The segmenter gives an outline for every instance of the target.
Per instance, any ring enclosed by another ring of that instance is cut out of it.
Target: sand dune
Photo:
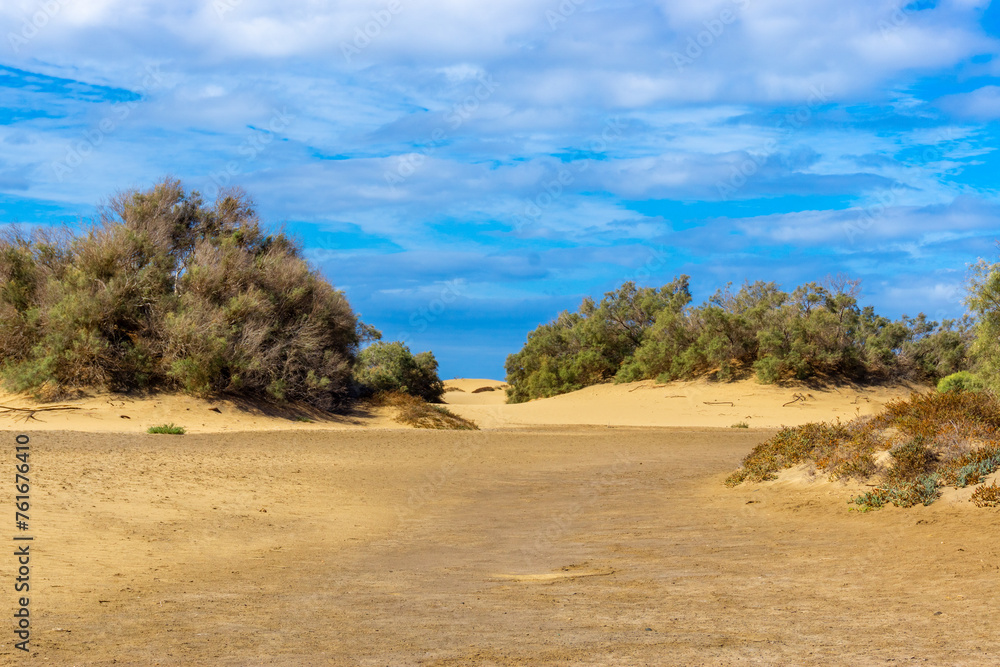
[[[751,428],[760,427],[769,428],[836,419],[848,420],[856,416],[875,414],[888,400],[907,397],[913,392],[929,391],[927,387],[909,384],[870,387],[850,385],[840,385],[821,388],[804,385],[785,387],[759,384],[752,380],[728,383],[695,380],[660,384],[650,381],[621,384],[601,384],[560,396],[512,405],[504,404],[499,391],[471,395],[460,392],[446,392],[445,400],[453,412],[478,423],[481,428],[495,428],[546,425],[591,425],[649,427],[729,427],[742,422]],[[499,386],[499,381],[476,380],[465,386]]]
[[[215,433],[250,431],[351,429],[374,428],[401,428],[392,418],[392,410],[388,408],[337,415],[321,412],[306,406],[290,406],[283,408],[223,398],[205,400],[181,394],[155,394],[144,398],[97,392],[75,400],[60,401],[56,404],[42,404],[28,396],[0,394],[0,406],[29,408],[36,407],[68,406],[73,409],[39,412],[29,419],[24,413],[8,413],[0,416],[0,430],[25,429],[36,431],[60,430],[94,432],[143,433],[151,426],[171,423],[185,428],[187,433]]]
[[[486,429],[563,425],[651,427],[730,427],[741,422],[752,428],[769,428],[874,414],[890,399],[905,397],[915,391],[929,391],[926,387],[905,384],[873,387],[844,385],[821,388],[804,386],[778,387],[751,382],[715,383],[701,380],[663,384],[647,381],[617,385],[603,384],[556,397],[519,404],[506,405],[505,382],[488,379],[458,379],[446,381],[444,400],[452,411]],[[332,415],[301,406],[278,408],[262,404],[228,399],[204,400],[180,394],[157,394],[143,398],[95,392],[83,398],[59,402],[73,410],[39,412],[26,422],[23,414],[0,415],[0,430],[20,429],[136,433],[155,425],[171,423],[184,427],[188,433],[293,430],[393,429],[407,428],[394,421],[392,408],[358,410],[346,415]],[[25,395],[0,395],[0,406],[36,407],[41,404]]]

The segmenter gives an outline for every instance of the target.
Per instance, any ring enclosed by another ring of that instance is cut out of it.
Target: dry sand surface
[[[520,404],[506,405],[504,391],[470,393],[479,387],[505,387],[503,382],[492,380],[455,380],[446,382],[446,387],[458,387],[465,391],[447,391],[444,400],[456,414],[475,421],[485,428],[569,424],[615,426],[692,426],[727,427],[744,422],[751,428],[770,428],[838,418],[848,420],[857,416],[877,413],[889,399],[908,397],[912,392],[928,391],[927,387],[905,384],[871,387],[847,385],[818,387],[803,385],[787,387],[759,384],[752,380],[728,383],[710,382],[706,380],[682,381],[660,384],[651,381],[597,385],[567,394]]]
[[[317,411],[306,406],[279,408],[262,404],[223,398],[209,401],[180,394],[157,394],[141,397],[102,393],[89,393],[82,398],[42,404],[26,395],[0,394],[0,407],[30,408],[39,407],[50,409],[30,415],[23,413],[12,413],[0,417],[0,430],[15,429],[131,433],[145,433],[149,427],[170,424],[183,427],[188,434],[206,433],[289,430],[311,431],[353,429],[400,428],[394,420],[391,409],[360,410],[349,414],[339,415]],[[64,406],[72,409],[55,409]]]
[[[465,432],[331,426],[167,436],[136,433],[63,431],[5,422],[0,435],[12,453],[15,432],[29,433],[32,447],[32,654],[15,652],[10,632],[0,636],[0,663],[78,665],[994,665],[1000,663],[995,601],[1000,593],[1000,548],[994,536],[1000,513],[954,502],[861,514],[848,511],[852,488],[829,483],[804,483],[798,470],[775,483],[727,489],[721,481],[755,445],[772,433],[766,429],[540,426]],[[10,591],[15,563],[0,558],[0,585]],[[0,500],[11,508],[13,491],[7,485]]]

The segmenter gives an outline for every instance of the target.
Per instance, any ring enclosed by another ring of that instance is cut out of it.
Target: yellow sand
[[[445,399],[452,411],[487,428],[574,424],[616,426],[729,427],[743,422],[749,427],[775,427],[836,419],[849,420],[857,416],[875,414],[888,400],[930,390],[924,386],[906,384],[872,387],[845,385],[824,387],[761,385],[752,380],[724,383],[701,380],[673,382],[667,384],[645,381],[623,384],[602,384],[555,397],[508,405],[500,391],[472,394],[466,393],[477,386],[500,386],[502,382],[487,380],[448,381],[445,386],[460,386],[465,392],[446,392]]]
[[[658,384],[652,381],[597,385],[564,395],[518,404],[506,404],[505,382],[491,379],[456,379],[445,382],[446,387],[460,389],[445,392],[444,399],[450,410],[486,429],[559,425],[589,425],[647,427],[728,427],[744,422],[749,428],[767,428],[875,414],[889,399],[904,398],[914,391],[929,391],[926,387],[904,384],[874,387],[841,385],[822,388],[802,386],[782,387],[758,384],[752,380],[719,384],[703,380]],[[331,415],[300,407],[281,408],[227,399],[205,400],[179,394],[158,394],[147,397],[128,397],[97,392],[81,399],[59,402],[75,410],[38,412],[29,420],[18,414],[0,415],[0,429],[65,430],[100,432],[144,432],[151,426],[173,423],[192,433],[282,430],[334,430],[368,428],[403,428],[392,420],[392,409],[357,410],[347,415]],[[1,406],[50,407],[24,395],[0,395]],[[487,386],[494,391],[474,391]]]

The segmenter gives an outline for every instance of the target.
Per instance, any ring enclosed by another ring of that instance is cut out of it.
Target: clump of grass
[[[814,423],[810,423],[796,428],[784,428],[772,438],[759,445],[744,459],[742,467],[729,476],[726,481],[727,486],[735,486],[745,481],[758,482],[773,479],[776,472],[810,460],[814,461],[821,460],[828,456],[839,441],[846,437],[846,429],[838,423],[833,425]]]
[[[478,430],[478,426],[473,421],[465,419],[451,412],[443,406],[429,403],[418,397],[398,392],[385,392],[376,395],[371,399],[372,405],[393,407],[398,410],[395,418],[397,422],[413,426],[417,428],[466,430]]]
[[[147,429],[147,433],[154,434],[163,434],[182,435],[186,432],[184,428],[171,423],[156,426],[152,426]]]
[[[471,393],[478,393],[498,391],[496,387],[489,386],[485,386],[474,389]]]
[[[735,423],[731,425],[731,428],[748,429],[749,425],[745,422],[738,422],[740,423]]]
[[[910,396],[907,400],[890,401],[878,416],[855,419],[849,423],[811,424],[785,429],[755,448],[744,460],[741,467],[727,478],[726,485],[734,486],[745,481],[757,482],[772,479],[777,471],[802,463],[810,462],[833,479],[877,480],[876,488],[851,500],[862,511],[877,509],[891,503],[901,507],[932,504],[945,486],[962,487],[981,483],[986,476],[1000,468],[1000,404],[991,393],[963,391]],[[886,451],[890,454],[882,466],[876,463],[876,453]]]

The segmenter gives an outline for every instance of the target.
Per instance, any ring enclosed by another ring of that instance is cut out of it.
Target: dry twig
[[[34,415],[39,412],[71,410],[77,410],[82,409],[78,406],[73,406],[63,405],[40,407],[16,407],[0,405],[0,415],[11,415],[26,421],[30,419],[38,420]]]

